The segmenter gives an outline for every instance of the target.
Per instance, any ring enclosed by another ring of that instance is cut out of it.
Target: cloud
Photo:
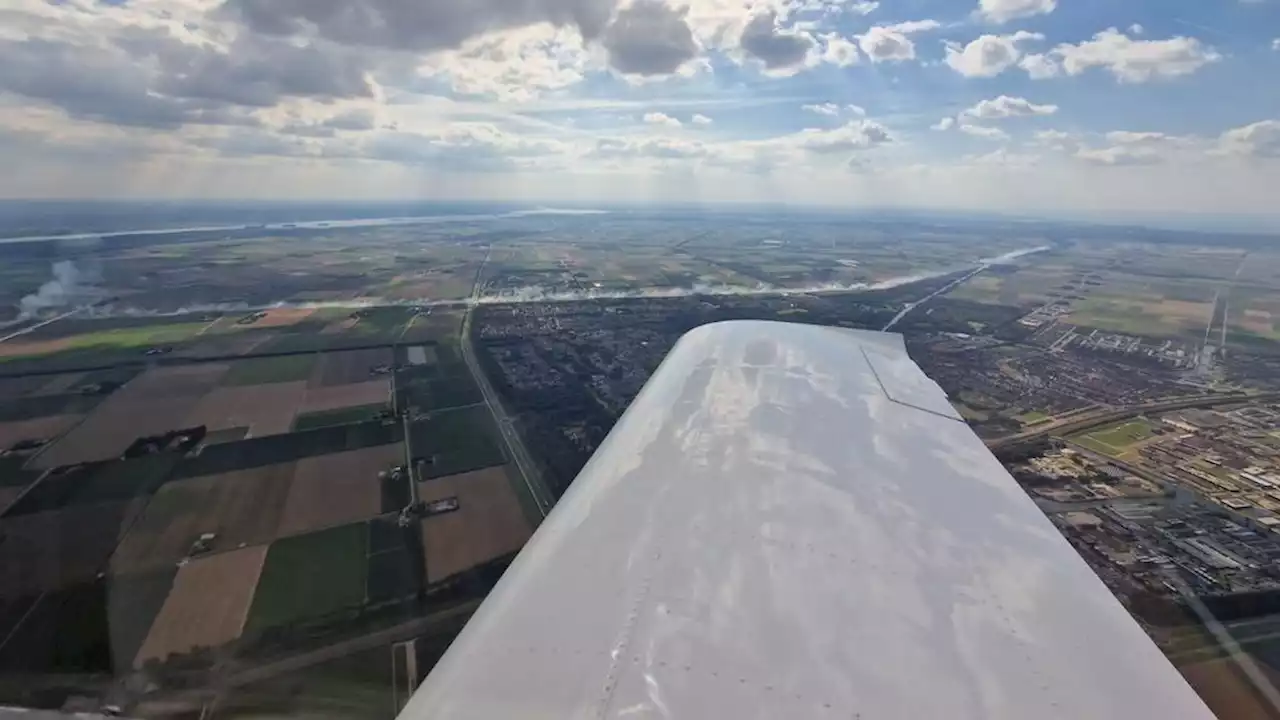
[[[667,137],[649,137],[647,138],[600,138],[595,141],[594,146],[588,153],[589,156],[599,158],[649,158],[670,160],[706,158],[711,154],[711,150],[704,144],[700,142]]]
[[[847,11],[857,14],[865,16],[878,9],[881,3],[870,0],[863,0],[865,1],[851,3],[844,6]]]
[[[964,77],[992,77],[1015,65],[1022,56],[1022,51],[1018,46],[1019,42],[1045,39],[1042,34],[1020,31],[1010,35],[983,35],[964,46],[954,43],[947,43],[945,63]]]
[[[945,131],[951,129],[955,124],[955,119],[949,116],[941,119],[933,125],[929,127],[934,130]]]
[[[859,47],[873,63],[888,62],[899,62],[915,58],[915,45],[908,35],[937,28],[941,25],[935,20],[924,20],[907,22],[886,26],[875,26],[868,29],[866,33],[857,36]]]
[[[436,53],[415,70],[423,76],[446,78],[453,90],[461,94],[488,96],[507,101],[524,102],[530,101],[549,91],[565,89],[582,81],[586,74],[589,55],[577,30],[541,25],[471,39],[457,50]]]
[[[802,65],[815,41],[807,34],[793,30],[785,30],[778,27],[776,13],[766,12],[755,15],[744,29],[740,38],[740,46],[748,55],[761,61],[767,70],[785,70],[797,68]]]
[[[693,125],[706,126],[713,124],[713,119],[705,115],[696,113],[692,115],[690,120]]]
[[[556,26],[573,25],[586,39],[594,39],[603,32],[615,8],[614,0],[523,0],[519,2],[461,2],[457,0],[223,0],[222,14],[235,18],[257,33],[281,36],[322,37],[344,45],[426,51],[456,48],[469,39],[488,32],[546,23]]]
[[[1049,13],[1053,12],[1056,7],[1056,0],[980,0],[978,13],[990,22],[1003,23],[1014,19]]]
[[[834,103],[829,103],[803,105],[801,109],[813,113],[826,116],[837,116],[840,112],[840,107]]]
[[[1018,63],[1019,67],[1026,71],[1032,79],[1045,79],[1057,76],[1061,70],[1059,64],[1050,56],[1043,54],[1031,54],[1023,57]]]
[[[968,118],[991,120],[1020,117],[1051,115],[1058,111],[1058,106],[1049,104],[1041,105],[1034,104],[1024,98],[1002,95],[995,98],[981,101],[960,113],[961,121]]]
[[[858,63],[860,58],[857,45],[839,34],[835,32],[818,35],[823,47],[821,57],[821,61],[840,67],[847,67]]]
[[[835,129],[806,129],[792,136],[784,136],[783,140],[811,153],[822,154],[868,149],[890,142],[891,138],[886,128],[876,123],[865,120],[855,120]]]
[[[1061,61],[1063,69],[1070,75],[1078,75],[1093,67],[1103,68],[1112,73],[1119,82],[1140,83],[1156,78],[1170,78],[1190,74],[1207,64],[1220,61],[1221,55],[1194,38],[1178,36],[1165,40],[1134,40],[1113,27],[1098,33],[1091,40],[1076,44],[1061,44],[1052,51]]]
[[[1100,149],[1082,148],[1076,151],[1074,157],[1093,165],[1110,166],[1129,166],[1157,164],[1163,160],[1162,155],[1156,150],[1149,148],[1122,146],[1114,146]]]
[[[1280,38],[1272,39],[1271,45],[1271,49],[1276,51],[1280,51]]]
[[[1008,139],[1008,134],[997,128],[986,126],[975,125],[967,123],[961,123],[957,128],[962,132],[975,136],[991,139]]]
[[[1245,126],[1228,130],[1223,133],[1219,140],[1222,151],[1234,155],[1259,158],[1280,158],[1280,120],[1265,120]]]
[[[683,124],[677,119],[660,112],[651,112],[643,115],[643,120],[646,124],[667,126],[665,127],[679,128]]]
[[[1053,147],[1063,148],[1067,146],[1076,144],[1076,137],[1072,134],[1067,132],[1054,129],[1048,129],[1035,132],[1032,137],[1035,142]]]
[[[401,164],[422,165],[443,171],[484,172],[502,172],[522,167],[535,167],[546,159],[564,155],[570,149],[565,143],[545,138],[528,138],[507,133],[490,123],[454,123],[442,131],[433,133],[394,132],[380,132],[359,148],[360,155],[366,158]]]
[[[687,8],[674,9],[653,0],[643,0],[620,11],[604,33],[602,43],[608,54],[610,65],[622,73],[646,76],[672,74],[683,64],[696,56],[698,47],[686,19]]]

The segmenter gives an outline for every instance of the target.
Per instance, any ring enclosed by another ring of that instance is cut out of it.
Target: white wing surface
[[[801,718],[881,719],[1208,718],[1212,715],[1135,622],[951,408],[943,393],[907,356],[900,335],[768,322],[732,322],[703,326],[682,338],[404,710],[403,718]]]

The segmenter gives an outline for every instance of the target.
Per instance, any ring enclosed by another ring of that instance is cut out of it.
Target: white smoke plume
[[[29,319],[35,317],[45,310],[68,307],[88,300],[96,294],[91,284],[97,279],[97,273],[83,271],[74,261],[64,260],[52,264],[52,279],[42,284],[37,291],[22,298],[19,302],[19,319]]]
[[[485,294],[475,298],[430,299],[424,298],[406,300],[368,297],[349,300],[304,302],[282,301],[256,305],[245,303],[221,303],[193,304],[170,310],[147,309],[117,304],[100,304],[84,309],[84,315],[90,317],[164,317],[198,313],[250,312],[284,308],[295,309],[317,309],[330,308],[355,309],[384,306],[429,307],[469,307],[479,305],[570,302],[589,300],[609,300],[673,298],[696,296],[783,296],[864,292],[890,289],[967,270],[974,271],[995,265],[1008,263],[1023,256],[1048,250],[1048,245],[1015,251],[934,272],[895,277],[872,283],[828,283],[789,287],[760,284],[755,286],[698,284],[690,288],[671,287],[616,291],[595,289],[583,291],[560,292],[538,287],[507,289],[498,294]]]

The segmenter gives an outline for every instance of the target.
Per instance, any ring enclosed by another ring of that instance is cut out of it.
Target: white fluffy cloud
[[[840,112],[840,107],[834,103],[829,102],[820,104],[807,104],[802,106],[803,110],[817,114],[827,116],[837,116]]]
[[[967,123],[962,123],[957,128],[962,132],[975,136],[990,139],[1008,139],[1008,134],[998,128],[971,124]]]
[[[1272,40],[1271,46],[1272,50],[1280,51],[1280,37]]]
[[[691,116],[690,121],[693,125],[706,126],[713,124],[713,119],[703,114],[696,113]]]
[[[1110,28],[1096,34],[1093,39],[1076,44],[1062,44],[1053,49],[1053,55],[1060,59],[1062,67],[1068,75],[1078,75],[1091,68],[1102,68],[1112,73],[1120,82],[1137,83],[1157,78],[1170,78],[1190,74],[1208,64],[1221,60],[1221,55],[1195,38],[1177,36],[1164,40],[1134,40],[1115,28]]]
[[[931,129],[942,131],[950,130],[955,124],[955,118],[948,116],[939,120],[938,122],[931,126]]]
[[[822,52],[821,57],[822,61],[841,67],[846,67],[858,63],[860,59],[857,45],[837,33],[827,33],[819,36],[822,46]]]
[[[1060,68],[1057,62],[1051,56],[1043,54],[1033,54],[1025,56],[1018,62],[1018,66],[1027,72],[1032,79],[1044,79],[1057,76],[1060,72]]]
[[[969,118],[988,120],[994,120],[1017,117],[1041,116],[1054,114],[1059,110],[1058,106],[1050,104],[1039,105],[1029,101],[1024,98],[1002,95],[995,98],[981,101],[960,113],[961,120]]]
[[[1220,139],[1222,150],[1230,154],[1242,156],[1262,158],[1280,158],[1280,120],[1265,120],[1242,127],[1231,129],[1223,133]]]
[[[1008,35],[983,35],[964,46],[954,43],[947,43],[945,62],[955,71],[966,77],[992,77],[1015,65],[1022,56],[1023,52],[1018,43],[1045,39],[1042,34],[1021,31]]]
[[[1003,23],[1014,19],[1049,13],[1053,12],[1056,7],[1056,0],[979,0],[979,13],[987,20],[998,23]]]
[[[682,126],[681,121],[676,118],[667,115],[661,112],[651,112],[643,115],[643,120],[646,124],[666,126],[667,127],[678,128]]]
[[[910,34],[936,29],[941,24],[933,20],[922,20],[905,22],[886,26],[873,26],[864,33],[856,36],[859,48],[874,63],[909,60],[915,58],[915,46]]]

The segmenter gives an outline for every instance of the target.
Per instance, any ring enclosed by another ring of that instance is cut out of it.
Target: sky
[[[336,200],[487,200],[585,205],[607,203],[781,203],[839,208],[917,208],[1079,216],[1191,214],[1280,218],[1280,0],[191,0],[0,0],[0,197]]]

